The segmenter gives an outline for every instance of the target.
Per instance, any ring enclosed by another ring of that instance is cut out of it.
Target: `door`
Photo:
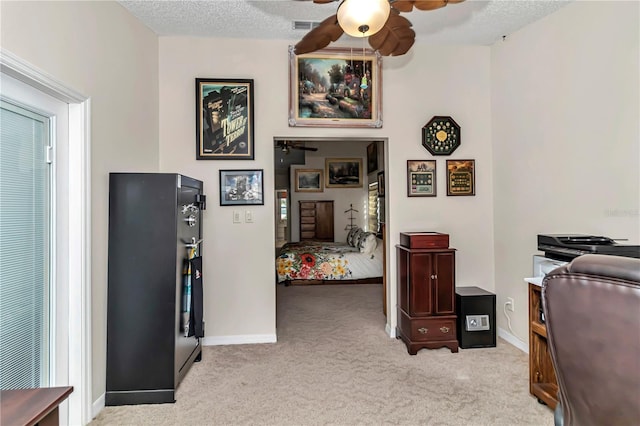
[[[447,252],[443,253],[434,253],[434,273],[436,277],[434,281],[434,299],[436,303],[434,310],[434,314],[453,314],[455,311],[455,279],[454,275],[455,271],[455,261],[454,252]]]
[[[432,293],[433,255],[430,253],[410,253],[410,275],[409,314],[412,316],[424,316],[432,314]]]

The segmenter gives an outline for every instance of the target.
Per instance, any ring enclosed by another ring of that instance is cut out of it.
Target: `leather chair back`
[[[640,259],[605,255],[588,254],[579,257],[548,274],[542,283],[542,299],[550,351],[559,387],[559,397],[564,425],[640,425]]]

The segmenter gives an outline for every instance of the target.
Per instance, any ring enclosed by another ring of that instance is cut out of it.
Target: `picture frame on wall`
[[[377,175],[378,191],[378,197],[381,198],[385,197],[385,180],[384,171],[380,171]]]
[[[462,160],[446,160],[447,174],[447,196],[475,196],[475,160],[471,159],[466,159]]]
[[[295,169],[295,192],[323,192],[323,169]]]
[[[254,81],[250,79],[230,79],[196,78],[195,82],[196,92],[196,160],[254,160]]]
[[[353,188],[362,187],[363,183],[363,175],[362,158],[325,158],[325,188]]]
[[[367,146],[367,173],[369,174],[377,170],[378,168],[377,142],[373,142]]]
[[[246,205],[264,205],[264,192],[263,169],[257,170],[219,170],[220,180],[220,206]]]
[[[436,176],[436,160],[407,160],[407,193],[408,197],[431,197],[437,195]]]
[[[289,46],[289,80],[290,84],[289,95],[289,126],[326,127],[369,127],[378,128],[382,127],[381,99],[382,75],[381,56],[378,51],[348,48],[327,48],[296,56],[294,46]]]

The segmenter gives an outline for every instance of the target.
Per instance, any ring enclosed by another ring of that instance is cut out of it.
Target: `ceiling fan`
[[[341,0],[337,13],[327,18],[303,37],[295,46],[295,53],[299,55],[316,51],[339,39],[345,32],[354,37],[368,37],[370,46],[384,56],[397,56],[405,54],[415,42],[415,33],[411,28],[411,22],[399,14],[403,12],[411,12],[414,8],[425,11],[438,9],[446,6],[450,3],[459,3],[465,0]],[[317,4],[325,4],[339,0],[312,0]]]
[[[298,143],[290,141],[284,140],[279,140],[275,142],[277,147],[281,148],[284,154],[288,154],[292,149],[310,151],[317,151],[319,148],[311,147],[307,147],[302,143]]]

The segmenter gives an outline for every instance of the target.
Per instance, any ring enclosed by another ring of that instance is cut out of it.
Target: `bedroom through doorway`
[[[355,284],[381,284],[380,309],[385,315],[388,297],[386,285],[386,241],[384,237],[386,216],[385,187],[386,138],[294,138],[274,137],[275,205],[274,217],[275,225],[274,244],[276,259],[276,284],[281,286]]]

